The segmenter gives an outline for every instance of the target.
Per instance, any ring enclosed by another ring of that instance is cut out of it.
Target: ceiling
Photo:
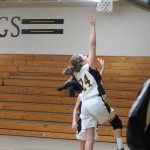
[[[62,7],[74,7],[78,6],[83,7],[92,6],[96,7],[97,5],[97,3],[92,0],[0,0],[0,8],[11,7],[11,8],[14,7],[55,7],[53,6]],[[115,1],[119,1],[119,3],[122,2],[128,2],[132,5],[136,7],[138,7],[147,11],[150,11],[150,6],[147,6],[147,7],[141,4],[141,5],[135,0],[112,0]]]
[[[97,2],[95,2],[99,0],[1,0],[0,1],[0,8],[7,7],[48,7],[59,6],[57,7],[62,6],[60,7],[66,6],[70,7],[79,6],[83,6],[81,7],[88,6],[96,6],[97,4]],[[111,0],[114,1],[120,1],[118,0]]]
[[[96,6],[96,2],[95,2],[92,0],[0,0],[0,7],[39,7],[37,6],[43,7],[58,6],[71,6],[69,7],[74,6]]]

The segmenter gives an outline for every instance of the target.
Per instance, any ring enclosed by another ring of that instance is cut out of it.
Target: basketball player
[[[98,120],[100,124],[102,124],[106,121],[109,120],[112,125],[114,129],[114,134],[117,142],[118,150],[123,150],[122,137],[122,123],[120,119],[115,113],[113,109],[104,101],[101,91],[103,91],[104,90],[100,82],[101,82],[101,77],[99,72],[96,68],[95,66],[96,50],[96,25],[95,18],[92,16],[88,16],[88,20],[90,24],[91,28],[90,43],[90,48],[89,55],[75,54],[71,57],[71,61],[70,59],[71,64],[70,71],[71,69],[73,74],[74,72],[77,79],[82,86],[83,88],[83,92],[79,95],[79,99],[82,100],[81,115],[80,115],[82,122],[82,128],[86,133],[86,137],[85,150],[93,150],[94,143],[95,123]]]
[[[69,96],[71,97],[75,97],[75,92],[76,90],[79,94],[82,90],[82,87],[79,83],[74,76],[75,75],[71,75],[68,80],[64,83],[64,85],[58,88],[57,87],[57,91],[60,91],[65,90],[69,88]],[[66,68],[63,72],[63,74],[68,75],[68,71]]]
[[[132,107],[129,114],[129,118],[127,126],[127,143],[130,150],[150,150],[150,79],[145,82],[138,95],[137,98]]]
[[[80,116],[81,112],[81,107],[82,103],[80,99],[79,98],[78,96],[73,112],[73,117],[72,126],[72,130],[73,128],[76,132],[77,130],[76,137],[80,142],[80,150],[85,150],[85,143],[86,139],[85,130],[82,130],[81,124],[81,120]],[[100,74],[102,77],[102,75],[104,71],[104,60],[100,58],[97,58],[97,59],[101,66]],[[95,134],[94,136],[96,141],[98,138],[98,125],[96,120],[95,125]],[[105,98],[105,91],[103,94]]]

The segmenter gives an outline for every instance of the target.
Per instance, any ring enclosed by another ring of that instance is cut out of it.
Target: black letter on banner
[[[0,37],[5,37],[7,35],[8,29],[4,29],[5,33],[3,35],[1,34],[0,33]],[[8,21],[8,17],[1,17],[0,20],[2,19],[6,19],[6,21]]]
[[[17,18],[20,22],[20,17],[13,17],[11,21],[12,24],[16,27],[17,31],[16,36],[15,34],[11,32],[11,36],[13,37],[17,37],[20,33],[20,31],[19,26],[14,22],[14,18],[15,20]]]

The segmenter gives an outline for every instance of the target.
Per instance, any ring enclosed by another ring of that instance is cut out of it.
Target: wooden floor
[[[36,138],[28,137],[10,136],[1,135],[0,138],[0,150],[79,150],[79,142],[76,140],[72,140],[54,139]],[[95,150],[116,150],[116,145],[115,143],[99,142],[95,142],[94,149]],[[128,145],[124,145],[125,150],[129,150],[127,146]]]

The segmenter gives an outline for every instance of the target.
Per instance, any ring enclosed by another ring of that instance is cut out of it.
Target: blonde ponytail
[[[74,72],[74,67],[73,66],[69,66],[63,70],[63,74],[70,75],[68,76],[73,76]]]

